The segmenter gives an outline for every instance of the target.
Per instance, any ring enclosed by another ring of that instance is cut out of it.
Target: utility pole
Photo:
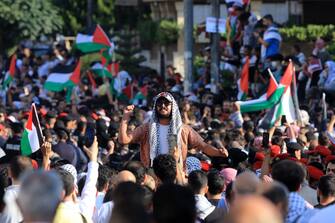
[[[92,2],[93,4],[92,0],[87,0],[87,28],[89,31],[92,27],[92,10],[93,6]]]
[[[193,78],[193,0],[184,0],[184,65],[185,71],[184,88],[184,92],[189,92],[192,90]]]
[[[216,17],[216,32],[211,34],[211,64],[210,68],[211,74],[211,84],[212,88],[211,91],[216,94],[218,91],[217,86],[219,82],[219,45],[220,39],[219,28],[220,8],[220,4],[219,0],[211,0],[212,13],[212,17]]]

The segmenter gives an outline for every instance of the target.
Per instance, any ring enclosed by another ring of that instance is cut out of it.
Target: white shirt
[[[160,154],[167,154],[169,153],[169,149],[168,136],[169,125],[163,125],[159,124],[159,142]]]
[[[112,211],[114,204],[111,200],[110,202],[103,203],[102,205],[98,212],[98,214],[99,215],[95,216],[94,222],[97,223],[108,223],[110,220],[112,215]]]
[[[20,188],[20,185],[13,185],[8,187],[7,187],[5,192],[4,199],[6,206],[4,210],[4,214],[8,216],[9,218],[6,220],[10,220],[5,223],[14,223],[21,222],[23,219],[22,215],[16,203],[16,199],[17,199]]]

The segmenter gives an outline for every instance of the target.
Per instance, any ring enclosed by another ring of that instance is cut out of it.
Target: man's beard
[[[170,119],[172,116],[172,110],[169,115],[164,115],[160,113],[158,109],[156,109],[156,112],[158,119]]]

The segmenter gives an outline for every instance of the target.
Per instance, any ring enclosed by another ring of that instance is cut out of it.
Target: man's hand
[[[90,161],[96,162],[97,161],[98,153],[98,145],[97,138],[95,135],[93,143],[90,148],[87,148],[85,145],[83,148],[88,157],[89,157]]]
[[[220,154],[220,156],[224,157],[228,157],[229,154],[226,148],[223,147],[223,148],[218,149],[218,150]]]
[[[178,148],[179,147],[174,147],[172,156],[173,156],[177,163],[178,163],[180,158],[180,154]]]
[[[133,105],[129,105],[124,109],[123,114],[123,120],[127,120],[128,121],[133,113],[135,106]]]
[[[52,156],[52,152],[53,153],[51,148],[52,146],[50,142],[46,141],[42,144],[41,149],[41,151],[43,155],[43,157],[47,158],[48,159]]]

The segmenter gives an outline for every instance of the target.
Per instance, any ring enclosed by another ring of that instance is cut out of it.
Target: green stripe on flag
[[[89,53],[98,52],[102,49],[108,48],[107,46],[102,44],[91,42],[85,42],[83,43],[79,43],[75,45],[75,49],[77,49],[84,53]]]
[[[277,89],[268,100],[254,100],[242,102],[240,104],[240,108],[242,113],[247,112],[253,112],[268,109],[273,107],[279,101],[281,97],[284,92],[285,88],[284,86],[280,86],[282,87],[278,87]],[[251,102],[254,101],[255,101],[255,103]]]
[[[32,150],[30,146],[29,139],[29,134],[28,130],[25,129],[22,136],[21,143],[21,154],[25,156],[29,156],[32,152]]]

